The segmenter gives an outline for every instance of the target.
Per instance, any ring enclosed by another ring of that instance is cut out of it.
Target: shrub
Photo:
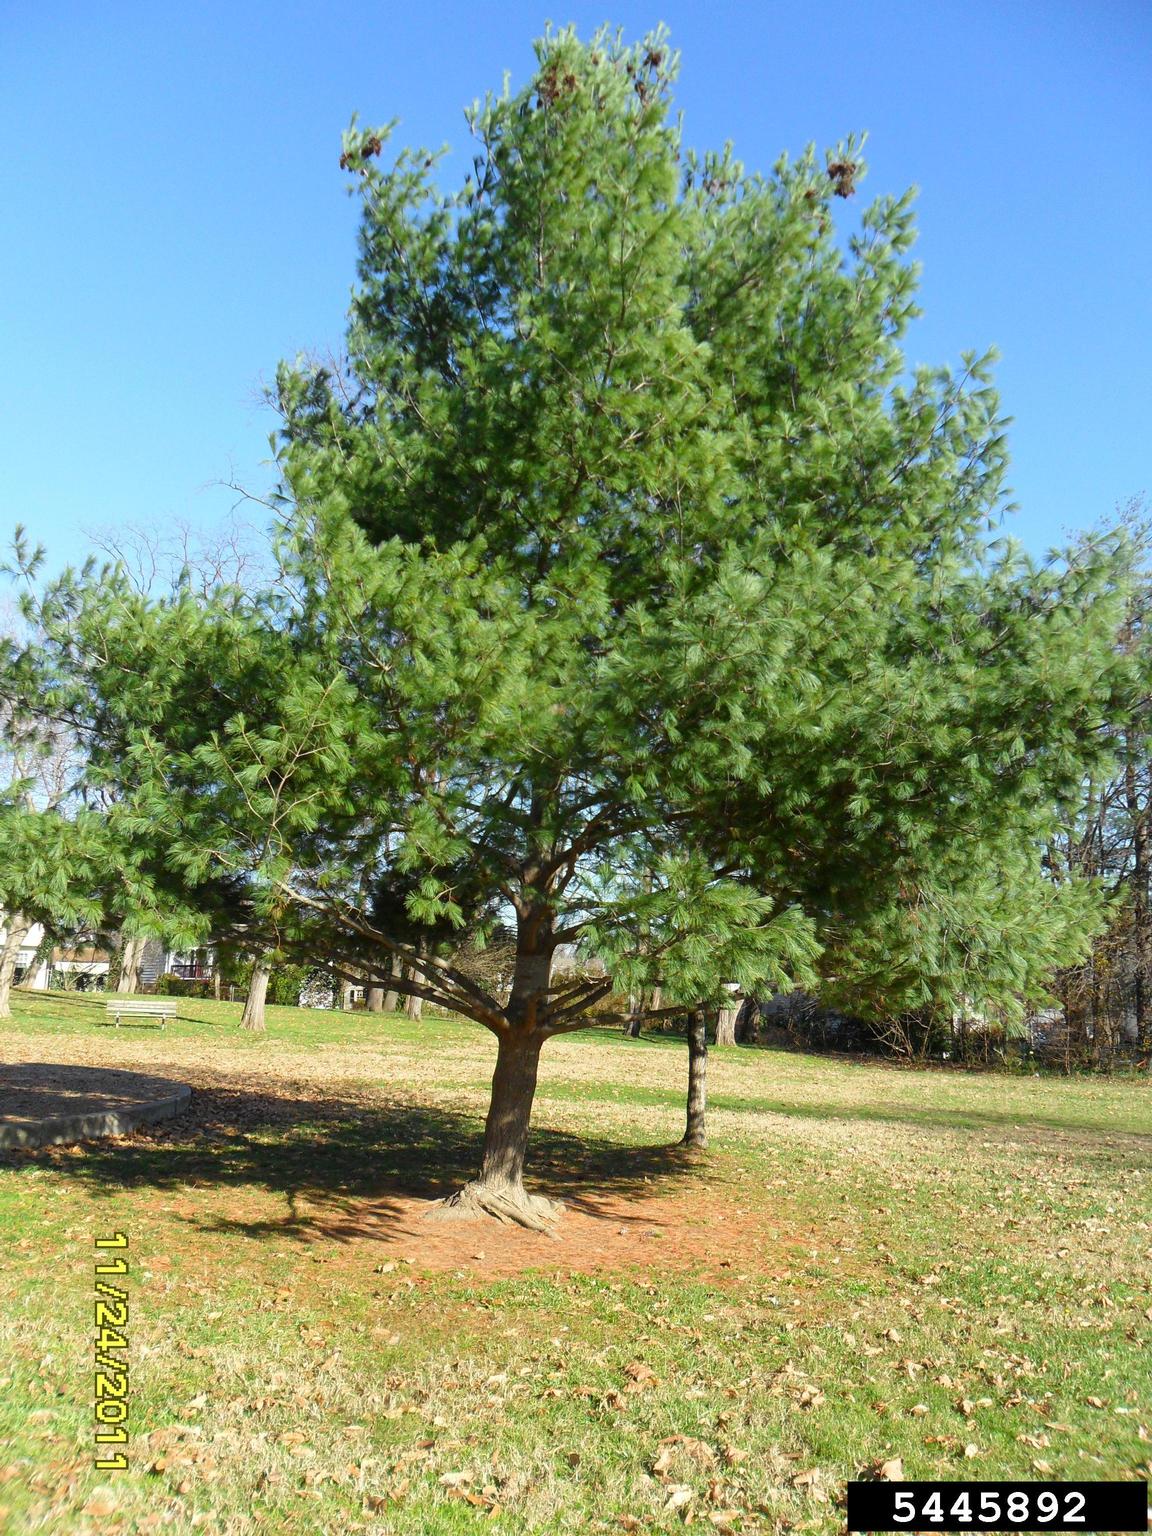
[[[270,975],[267,996],[267,1001],[272,1004],[287,1006],[298,1006],[300,994],[310,973],[310,968],[302,965],[285,964],[276,967]]]
[[[207,998],[213,995],[213,983],[208,979],[186,979],[172,973],[164,973],[156,980],[155,991],[157,995],[197,998]]]

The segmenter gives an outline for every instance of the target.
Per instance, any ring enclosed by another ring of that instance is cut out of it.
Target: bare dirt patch
[[[695,1188],[641,1197],[581,1195],[571,1199],[551,1236],[489,1220],[459,1220],[446,1224],[426,1220],[426,1201],[399,1197],[378,1206],[366,1201],[353,1210],[327,1211],[321,1206],[303,1210],[315,1239],[333,1239],[340,1245],[331,1262],[338,1267],[385,1266],[383,1273],[417,1270],[458,1272],[500,1279],[531,1271],[591,1274],[622,1271],[699,1272],[702,1278],[720,1279],[751,1267],[764,1279],[777,1267],[786,1272],[797,1253],[813,1243],[812,1232],[770,1236],[762,1212],[718,1202],[713,1192]]]
[[[720,1282],[746,1271],[784,1273],[816,1238],[811,1231],[779,1231],[762,1201],[752,1201],[725,1177],[724,1160],[692,1159],[670,1145],[626,1145],[556,1121],[536,1126],[529,1185],[566,1207],[552,1234],[537,1233],[487,1219],[434,1222],[425,1213],[474,1172],[482,1128],[483,1094],[450,1089],[436,1100],[422,1083],[416,1095],[364,1082],[362,1060],[334,1071],[334,1061],[267,1060],[254,1072],[250,1057],[234,1065],[185,1045],[163,1061],[193,1087],[191,1108],[179,1118],[100,1144],[16,1157],[45,1157],[80,1183],[132,1185],[136,1196],[193,1237],[250,1239],[254,1247],[283,1242],[325,1255],[325,1266],[362,1275],[437,1272],[503,1279],[529,1271],[586,1274],[628,1271],[694,1273]],[[43,1069],[65,1082],[116,1075],[96,1066],[104,1042],[68,1040],[57,1047],[88,1059]],[[155,1082],[139,1071],[125,1077]]]

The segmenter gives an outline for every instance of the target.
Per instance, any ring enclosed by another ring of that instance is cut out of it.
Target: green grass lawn
[[[102,1027],[102,1001],[32,994],[0,1034],[3,1059],[133,1067],[192,1083],[192,1109],[180,1119],[116,1140],[7,1156],[0,1167],[0,1531],[398,1533],[702,1530],[840,1531],[843,1482],[897,1456],[907,1478],[1146,1478],[1152,1453],[1152,1096],[1143,1080],[1001,1077],[732,1048],[711,1054],[713,1152],[692,1162],[667,1149],[682,1131],[683,1044],[594,1034],[557,1040],[545,1049],[531,1181],[570,1203],[557,1241],[487,1225],[422,1221],[417,1201],[448,1191],[475,1166],[493,1048],[484,1032],[459,1022],[270,1009],[266,1038],[238,1031],[239,1006],[185,1001],[169,1029]],[[93,1468],[93,1238],[116,1229],[128,1235],[129,1471]]]

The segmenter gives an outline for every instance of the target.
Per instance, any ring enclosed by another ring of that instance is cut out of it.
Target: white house
[[[41,924],[34,924],[27,933],[17,953],[14,981],[18,984],[25,982],[34,989],[48,989],[56,977],[56,985],[72,983],[80,989],[99,989],[106,986],[111,957],[87,936],[79,936],[71,943],[54,946],[50,954],[36,961],[45,934]],[[0,945],[7,937],[4,914],[0,913]],[[28,974],[31,967],[35,967],[30,979]]]
[[[152,985],[161,975],[168,974],[177,976],[187,980],[210,980],[215,973],[215,955],[209,947],[190,951],[178,951],[168,948],[159,940],[149,939],[145,943],[140,963],[139,978],[142,985]]]

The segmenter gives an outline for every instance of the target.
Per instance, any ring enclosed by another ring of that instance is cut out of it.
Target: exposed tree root
[[[433,1203],[424,1214],[429,1219],[474,1219],[485,1216],[554,1236],[554,1224],[563,1212],[563,1204],[512,1187],[504,1188],[472,1182],[448,1197]]]

